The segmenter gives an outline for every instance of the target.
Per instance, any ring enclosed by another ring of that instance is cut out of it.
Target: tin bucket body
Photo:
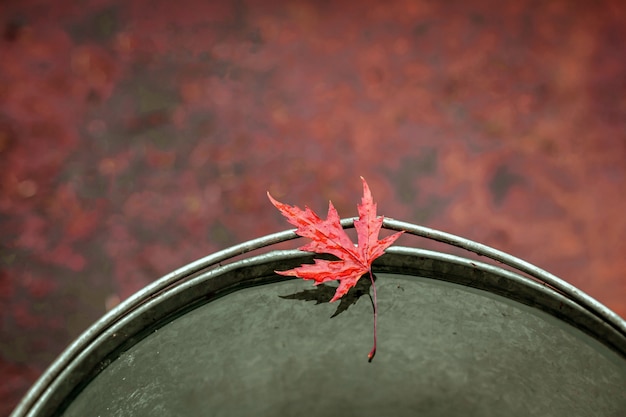
[[[12,416],[142,416],[203,415],[426,416],[559,416],[622,415],[626,409],[626,324],[617,315],[567,283],[523,261],[483,245],[431,229],[387,219],[383,226],[455,245],[506,264],[516,270],[444,253],[404,247],[392,247],[374,263],[378,296],[378,354],[372,363],[366,362],[372,339],[372,308],[367,281],[336,303],[328,303],[335,290],[329,285],[314,286],[304,281],[278,275],[274,272],[312,261],[314,255],[295,250],[273,252],[242,258],[245,253],[298,237],[290,230],[241,244],[197,261],[167,275],[125,301],[89,329],[59,357],[25,397]],[[345,219],[343,227],[351,227],[354,219]]]

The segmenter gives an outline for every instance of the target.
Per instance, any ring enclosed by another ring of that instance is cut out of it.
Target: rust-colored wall
[[[59,1],[9,0],[0,3],[0,296],[2,312],[0,335],[0,414],[7,414],[39,374],[70,341],[117,302],[170,270],[231,244],[289,227],[265,198],[266,189],[283,201],[322,210],[331,198],[343,217],[353,216],[361,190],[359,176],[367,178],[383,215],[438,228],[496,247],[549,270],[626,316],[626,51],[626,5],[620,1],[391,1],[379,2],[140,0]]]

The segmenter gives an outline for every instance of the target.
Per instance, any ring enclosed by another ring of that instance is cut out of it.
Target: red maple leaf
[[[285,271],[275,271],[280,275],[295,276],[305,279],[314,280],[316,285],[327,281],[338,280],[339,285],[334,296],[329,302],[337,301],[352,288],[363,275],[368,273],[372,282],[374,311],[374,346],[368,357],[371,361],[376,352],[376,292],[371,267],[373,261],[380,256],[404,232],[398,232],[379,241],[378,237],[383,221],[383,216],[377,217],[375,204],[366,181],[361,177],[363,185],[363,195],[361,203],[358,207],[359,219],[353,222],[358,235],[358,245],[354,244],[341,225],[339,216],[331,201],[329,205],[327,219],[323,220],[306,206],[304,211],[297,207],[281,203],[274,199],[268,192],[268,196],[273,205],[286,217],[291,224],[297,227],[296,233],[300,236],[310,238],[311,242],[299,248],[300,250],[333,255],[340,259],[332,261],[315,259],[313,264],[304,264],[299,267]]]

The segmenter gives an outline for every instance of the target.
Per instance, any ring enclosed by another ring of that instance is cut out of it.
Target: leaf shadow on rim
[[[371,284],[371,280],[364,274],[350,290],[340,299],[340,303],[335,311],[329,318],[333,318],[346,311],[349,307],[353,305],[364,295],[368,295],[373,307],[373,300],[370,292]],[[335,294],[338,287],[321,283],[317,285],[312,289],[307,289],[288,295],[278,296],[283,299],[287,299],[305,301],[315,301],[316,305],[324,303],[329,303]],[[374,273],[374,282],[377,278]]]

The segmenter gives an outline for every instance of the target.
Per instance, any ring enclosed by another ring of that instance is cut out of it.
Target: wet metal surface
[[[235,415],[336,416],[377,416],[389,414],[400,416],[564,416],[617,415],[626,408],[626,361],[585,335],[539,312],[486,293],[436,281],[407,276],[380,274],[379,354],[370,365],[365,358],[370,345],[372,311],[369,299],[363,298],[345,312],[331,319],[334,305],[287,301],[279,296],[301,291],[307,283],[295,281],[243,290],[203,306],[161,328],[124,353],[108,367],[75,399],[63,417],[81,417],[88,414],[107,416]]]
[[[427,415],[548,415],[586,415],[592,409],[611,415],[626,406],[626,334],[620,330],[624,323],[608,323],[564,295],[536,281],[492,265],[440,253],[397,247],[376,262],[382,346],[373,364],[365,360],[371,334],[371,305],[364,295],[338,314],[330,303],[316,304],[288,297],[312,286],[299,280],[275,284],[284,279],[271,271],[301,263],[304,255],[297,251],[280,251],[245,259],[206,271],[154,295],[144,290],[144,301],[135,308],[118,311],[116,320],[102,321],[94,326],[93,343],[87,343],[77,356],[64,355],[65,364],[17,415],[46,416],[61,407],[69,417],[94,409],[103,415],[152,415],[193,414],[210,409],[223,416],[257,408],[261,415],[302,413],[303,408],[315,415],[371,414],[385,409],[401,416],[419,411]],[[287,391],[285,387],[302,385],[302,389]],[[411,275],[381,272],[404,271]],[[267,242],[278,239],[269,235]]]

